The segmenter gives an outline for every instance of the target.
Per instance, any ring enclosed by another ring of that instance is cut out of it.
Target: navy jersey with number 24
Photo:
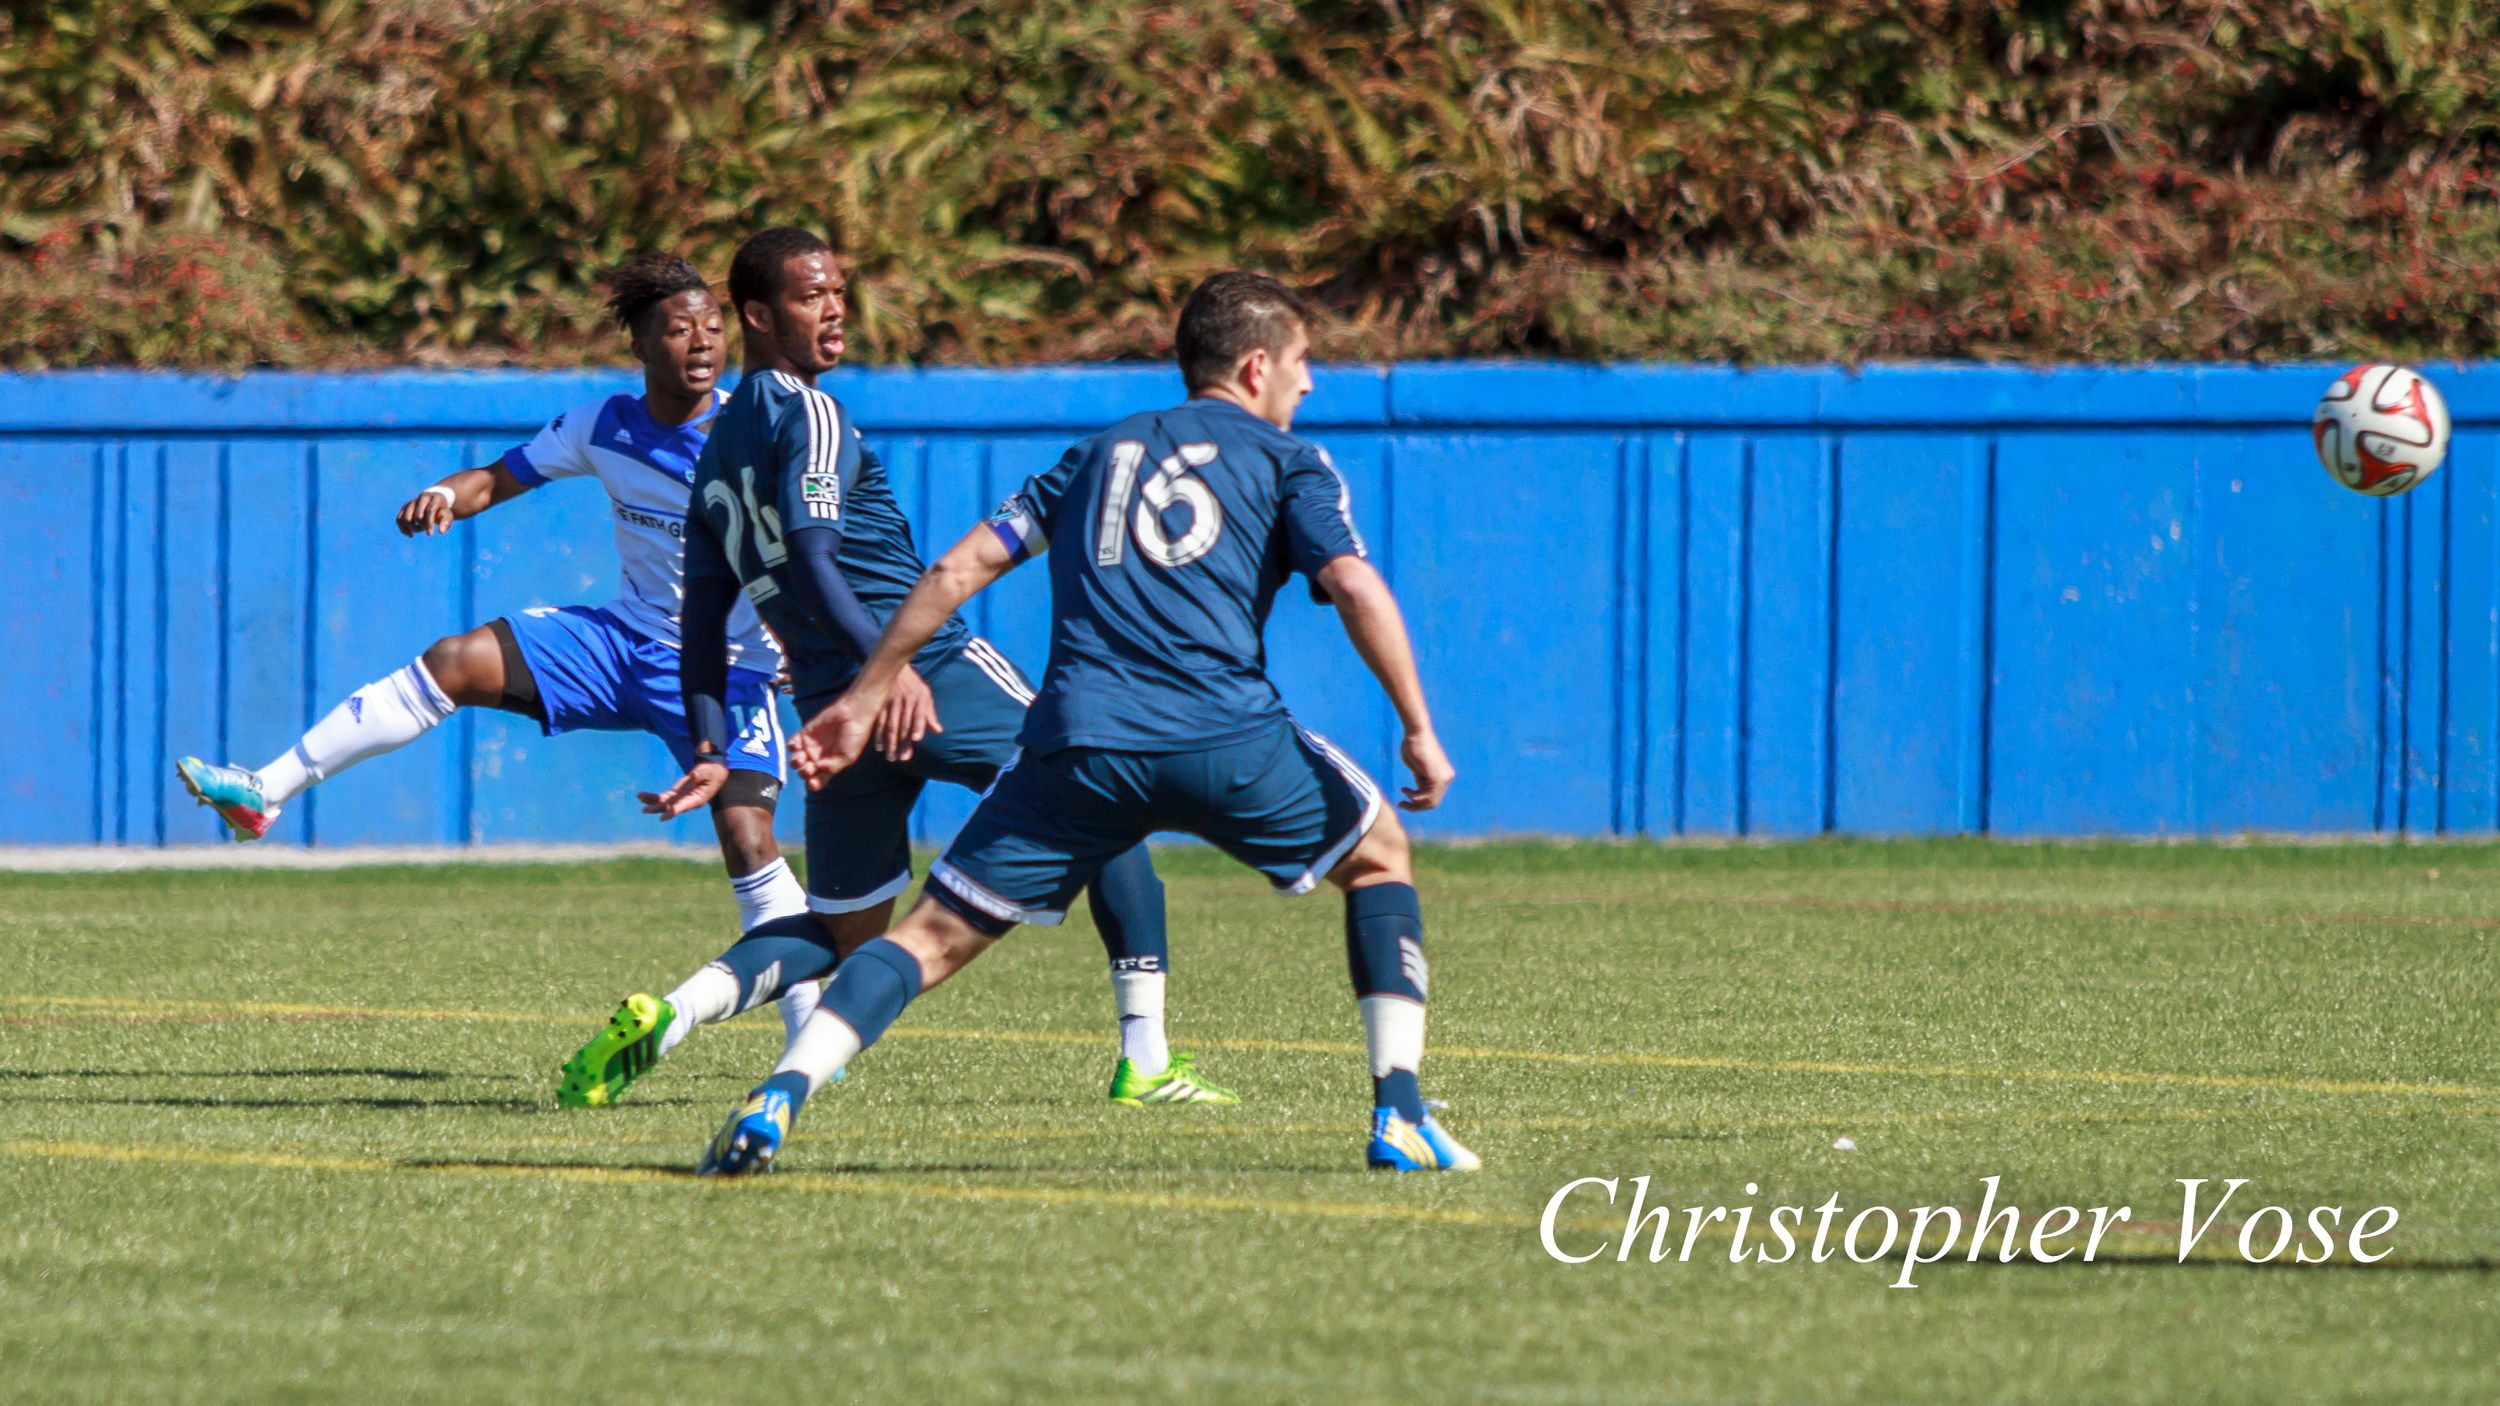
[[[1284,718],[1284,705],[1264,670],[1263,627],[1279,586],[1296,571],[1312,578],[1332,559],[1364,555],[1345,482],[1324,450],[1224,400],[1198,399],[1174,409],[1137,415],[1070,449],[1052,469],[1029,480],[992,518],[989,525],[1019,561],[1048,550],[1054,616],[1047,671],[1018,741],[1037,756],[1071,746],[1154,753],[1197,750],[1260,734]]]

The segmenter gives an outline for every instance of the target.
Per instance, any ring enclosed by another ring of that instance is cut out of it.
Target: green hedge
[[[642,249],[680,249],[718,275],[741,234],[769,221],[827,227],[856,267],[860,357],[957,363],[1159,356],[1177,297],[1210,269],[1256,266],[1312,290],[1336,313],[1327,351],[1340,359],[1506,354],[1760,361],[1926,357],[2090,359],[2491,355],[2500,282],[2500,11],[2459,0],[1964,0],[1615,0],[999,0],[696,4],[654,0],[70,0],[0,13],[0,360],[19,365],[612,360],[596,307],[598,270]]]

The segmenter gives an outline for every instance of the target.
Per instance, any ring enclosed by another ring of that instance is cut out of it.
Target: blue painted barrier
[[[1360,522],[1405,602],[1461,784],[1425,834],[1587,834],[2491,832],[2500,817],[2500,365],[2432,368],[2459,425],[2448,466],[2422,490],[2385,504],[2335,488],[2311,458],[2306,415],[2336,367],[1730,369],[1457,364],[1323,370],[1302,422],[1348,473]],[[218,831],[170,777],[179,754],[265,761],[346,692],[399,666],[435,637],[528,605],[606,600],[615,584],[604,497],[592,484],[556,484],[429,540],[401,540],[390,517],[417,486],[495,455],[558,410],[635,383],[625,373],[188,376],[101,372],[0,378],[0,497],[5,499],[8,670],[0,673],[7,753],[0,844],[200,844]],[[630,795],[673,774],[647,738],[546,737],[506,715],[467,711],[434,738],[333,780],[287,810],[278,837],[321,845],[653,838]],[[883,454],[926,551],[941,548],[1073,438],[1180,394],[1168,370],[842,371],[829,379]],[[1272,668],[1297,712],[1388,778],[1395,766],[1394,721],[1327,613],[1287,592],[1269,629]],[[1046,649],[1046,583],[1038,570],[1014,576],[976,604],[977,626],[1037,674]],[[926,837],[951,832],[971,798],[938,787],[919,818]]]

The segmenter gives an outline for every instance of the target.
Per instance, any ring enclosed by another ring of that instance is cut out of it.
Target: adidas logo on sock
[[[347,705],[353,719],[360,724],[362,712],[362,701],[361,694],[352,694],[347,700]]]
[[[1426,996],[1428,985],[1428,969],[1419,943],[1412,938],[1400,937],[1399,942],[1402,972],[1416,990],[1419,998]]]

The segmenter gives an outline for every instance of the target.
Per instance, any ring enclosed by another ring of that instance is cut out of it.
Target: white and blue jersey
[[[1263,734],[1286,719],[1286,709],[1264,670],[1263,628],[1279,586],[1294,572],[1313,577],[1332,559],[1366,554],[1352,520],[1347,485],[1324,450],[1224,400],[1198,399],[1174,409],[1136,415],[1069,450],[1052,470],[1031,479],[989,521],[1019,562],[1048,549],[1054,620],[1046,672],[1019,741],[1033,755],[1072,745],[1141,752],[1193,750]]]
[[[558,415],[527,444],[507,451],[501,462],[517,481],[530,488],[564,478],[595,477],[610,496],[622,582],[622,594],[603,609],[636,633],[674,649],[678,646],[684,575],[684,523],[693,488],[696,463],[727,392],[715,390],[713,412],[684,425],[666,426],[652,420],[641,397],[620,393]],[[729,662],[769,676],[779,671],[781,655],[751,606],[740,602],[729,617]]]

